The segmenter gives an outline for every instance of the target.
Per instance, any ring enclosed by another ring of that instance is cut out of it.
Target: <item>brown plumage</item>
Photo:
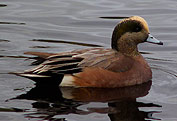
[[[134,16],[129,18],[122,20],[115,28],[113,32],[112,39],[112,49],[96,48],[92,48],[80,50],[70,51],[72,52],[54,53],[56,54],[50,53],[29,52],[25,53],[33,55],[38,56],[37,60],[34,64],[39,64],[38,66],[32,69],[28,70],[23,73],[15,73],[18,75],[32,79],[41,85],[44,84],[50,85],[51,84],[63,86],[86,87],[103,87],[110,88],[127,86],[139,84],[151,80],[152,74],[151,70],[149,66],[143,57],[138,51],[137,45],[144,42],[148,41],[149,42],[159,44],[163,43],[152,37],[149,33],[149,29],[147,24],[145,20],[138,16]]]

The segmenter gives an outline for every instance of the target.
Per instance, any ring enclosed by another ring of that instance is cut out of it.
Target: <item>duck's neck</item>
[[[128,42],[126,41],[122,42],[118,41],[118,47],[117,48],[118,52],[122,53],[124,55],[128,56],[132,56],[132,57],[136,56],[140,54],[138,51],[138,48],[136,44],[134,43]]]

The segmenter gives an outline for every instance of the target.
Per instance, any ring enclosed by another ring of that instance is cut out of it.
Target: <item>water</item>
[[[174,0],[162,0],[150,1],[134,0],[130,1],[118,0],[102,0],[98,1],[90,0],[46,0],[40,1],[32,0],[28,1],[18,0],[13,1],[9,0],[1,0],[0,3],[0,87],[0,120],[6,121],[10,120],[17,121],[33,120],[86,121],[94,120],[95,121],[115,121],[122,120],[135,121],[152,120],[177,121],[177,79],[176,75],[177,71],[177,46],[176,42],[177,36],[177,7],[177,2]],[[27,51],[50,52],[58,52],[97,46],[110,47],[110,39],[114,26],[120,21],[122,17],[128,17],[134,15],[139,15],[143,17],[147,20],[152,35],[164,42],[164,46],[160,46],[146,43],[139,45],[140,52],[145,52],[144,56],[153,69],[153,77],[152,82],[138,86],[113,90],[84,89],[78,90],[61,88],[53,89],[35,87],[33,82],[27,79],[8,74],[8,72],[19,71],[31,68],[30,63],[33,61],[26,58],[30,56],[22,54]]]

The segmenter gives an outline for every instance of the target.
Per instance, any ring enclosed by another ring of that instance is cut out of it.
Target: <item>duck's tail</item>
[[[51,75],[53,76],[49,75],[51,76],[45,75],[34,74],[22,72],[11,72],[8,74],[12,74],[23,77],[33,80],[35,83],[36,81],[36,85],[47,85],[51,86],[49,85],[55,86],[59,86],[59,84],[60,84],[63,77],[63,75]]]

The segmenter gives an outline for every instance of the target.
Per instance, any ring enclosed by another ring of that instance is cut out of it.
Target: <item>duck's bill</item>
[[[155,44],[163,45],[163,42],[162,42],[158,40],[150,34],[148,34],[148,37],[146,41],[147,42]]]

